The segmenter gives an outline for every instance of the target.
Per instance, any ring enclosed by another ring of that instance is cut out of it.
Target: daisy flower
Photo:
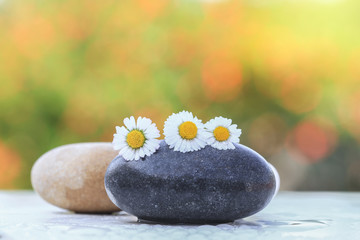
[[[115,150],[120,150],[119,155],[123,157],[126,161],[138,160],[143,157],[152,155],[159,147],[159,143],[160,141],[156,138],[160,137],[159,131],[154,123],[149,119],[144,117],[139,117],[135,123],[135,119],[132,115],[130,118],[125,118],[123,122],[125,126],[120,127],[116,125],[116,132],[112,143]]]
[[[204,124],[196,116],[195,118],[191,112],[183,111],[176,114],[175,113],[169,116],[164,125],[164,129],[165,141],[169,146],[170,148],[174,148],[174,151],[187,152],[196,151],[201,149],[206,146],[206,132],[204,128]]]
[[[205,124],[205,128],[208,133],[207,144],[217,149],[223,150],[230,149],[235,149],[234,143],[239,143],[240,139],[239,139],[242,132],[241,129],[237,129],[237,125],[236,124],[232,124],[232,120],[230,119],[225,118],[221,117],[214,117],[216,118],[212,119]]]

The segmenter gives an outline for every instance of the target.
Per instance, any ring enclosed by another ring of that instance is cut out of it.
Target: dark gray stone
[[[162,140],[159,150],[151,156],[138,161],[127,161],[119,156],[112,161],[107,170],[105,177],[105,188],[111,200],[121,209],[136,216],[141,220],[169,223],[215,223],[228,222],[249,216],[263,209],[271,200],[275,192],[276,185],[274,173],[264,158],[254,151],[245,146],[237,144],[235,150],[218,150],[209,146],[199,151],[187,153],[176,152],[169,148],[166,143]]]

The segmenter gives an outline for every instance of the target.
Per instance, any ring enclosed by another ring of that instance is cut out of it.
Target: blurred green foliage
[[[359,148],[360,134],[360,84],[360,23],[359,19],[360,1],[261,1],[257,0],[237,1],[170,1],[164,0],[86,1],[2,0],[0,4],[0,188],[32,188],[29,178],[31,166],[41,154],[57,146],[69,143],[91,141],[111,141],[115,126],[120,125],[123,118],[132,115],[150,117],[160,129],[170,113],[185,109],[193,112],[205,121],[220,115],[230,118],[243,129],[242,143],[251,147],[263,155],[279,169],[284,189],[319,190],[360,190],[360,152]]]

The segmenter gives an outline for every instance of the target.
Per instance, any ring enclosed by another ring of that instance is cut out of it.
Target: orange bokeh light
[[[205,90],[206,96],[210,99],[214,101],[229,101],[234,99],[240,92],[243,80],[242,71],[240,63],[234,59],[228,56],[224,56],[223,54],[214,54],[206,58],[203,64],[202,69],[202,80],[203,86]]]
[[[295,146],[307,159],[307,163],[313,163],[317,162],[321,160],[330,154],[336,144],[337,140],[337,133],[332,123],[327,120],[318,118],[319,119],[306,120],[298,124],[295,128],[293,134],[293,138]]]
[[[137,0],[138,5],[139,7],[146,15],[147,16],[151,18],[155,18],[161,14],[169,2],[168,0],[146,1],[148,0]]]
[[[14,186],[13,182],[20,173],[21,168],[20,170],[21,165],[20,158],[17,153],[12,150],[6,146],[6,145],[1,142],[0,143],[0,188],[3,189],[9,189],[14,187]]]
[[[50,48],[54,44],[55,38],[55,31],[53,26],[51,20],[38,16],[34,13],[29,13],[23,17],[19,18],[19,20],[15,22],[11,31],[11,35],[16,46],[21,54],[32,59],[36,59],[42,56],[42,54]],[[33,32],[36,31],[36,34]]]
[[[177,29],[177,30],[170,34],[170,45],[176,46],[177,47],[173,49],[174,53],[173,55],[173,59],[170,63],[171,65],[189,67],[191,63],[196,63],[198,60],[200,54],[197,50],[197,43],[198,39],[189,32],[183,30]]]

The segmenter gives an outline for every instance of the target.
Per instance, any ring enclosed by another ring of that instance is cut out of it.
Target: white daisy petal
[[[214,138],[210,138],[207,140],[207,144],[210,145],[214,144],[216,141],[216,139]]]
[[[146,156],[150,156],[152,152],[145,146],[144,146],[143,150]]]
[[[215,148],[216,148],[220,149],[220,145],[219,142],[216,141],[214,144],[211,145]]]
[[[137,122],[132,115],[130,118],[125,118],[123,122],[125,126],[120,127],[116,126],[116,132],[112,143],[115,150],[119,150],[119,155],[123,157],[126,161],[138,160],[146,156],[150,156],[158,149],[160,145],[160,141],[156,138],[160,137],[160,133],[155,124],[150,119],[143,117],[138,117]]]
[[[144,149],[147,149],[150,154],[156,151],[155,150],[151,145],[148,144],[150,143],[146,143],[144,146]]]
[[[120,135],[118,136],[123,136],[125,138],[128,132],[129,132],[124,126],[120,127],[117,126],[116,129],[116,134]]]
[[[226,121],[224,121],[226,127],[229,127],[231,125],[232,121],[231,119],[226,119]]]
[[[198,141],[194,140],[196,141],[192,141],[194,142],[192,143],[194,147],[194,149],[198,150],[201,149],[200,144],[199,145]]]
[[[129,118],[125,118],[123,121],[123,122],[125,126],[125,127],[129,129],[130,123],[130,119]]]
[[[139,151],[139,155],[142,159],[145,155],[144,148],[140,148]]]
[[[120,150],[120,155],[122,155],[124,159],[126,159],[128,161],[132,160],[132,149],[128,147],[123,149],[125,149],[122,154]]]
[[[160,137],[160,131],[157,129],[155,124],[154,123],[150,125],[149,125],[147,129],[144,132],[145,136],[151,138],[156,138]]]
[[[135,160],[139,160],[140,159],[140,155],[138,150],[135,150]]]
[[[132,116],[129,118],[125,118],[123,122],[124,122],[125,127],[129,130],[132,130],[136,128],[135,118]]]
[[[176,142],[175,145],[170,145],[170,148],[174,148],[175,151],[180,151],[181,148],[180,148],[183,142],[183,140],[180,140]]]
[[[141,116],[139,116],[136,122],[136,128],[139,129],[141,128],[143,119]]]
[[[166,138],[165,140],[169,146],[174,146],[175,145],[177,141],[180,141],[178,139],[172,138]]]
[[[239,143],[240,139],[239,138],[241,134],[241,129],[237,129],[237,125],[236,124],[232,124],[232,120],[230,119],[225,118],[221,117],[215,117],[215,118],[208,121],[205,125],[205,130],[207,131],[206,140],[207,144],[208,144],[217,149],[222,150],[231,149],[235,149],[235,147],[234,143]],[[227,131],[228,133],[225,132]]]
[[[113,142],[112,142],[114,150],[119,150],[125,147],[127,147],[127,145],[125,141],[115,141],[115,137]]]
[[[164,129],[165,141],[169,146],[169,148],[174,148],[174,151],[187,152],[196,151],[204,148],[206,144],[206,140],[209,136],[204,129],[204,124],[195,116],[191,112],[185,111],[180,112],[175,114],[175,113],[168,117],[164,124]],[[180,126],[186,127],[181,130]],[[186,123],[190,121],[192,123]],[[185,123],[185,125],[181,124]],[[193,127],[196,126],[196,128]]]
[[[126,136],[125,138],[126,134],[125,135],[123,134],[118,134],[116,133],[112,136],[114,136],[113,142],[119,142],[126,141]]]
[[[227,128],[232,131],[232,132],[237,131],[237,124],[236,126],[236,124],[233,124]],[[241,130],[239,129],[238,130],[240,130],[241,133]]]
[[[142,123],[142,127],[143,129],[147,129],[150,125],[154,125],[155,127],[156,129],[156,127],[155,123],[151,123],[153,122],[148,118],[145,118],[144,116]]]
[[[194,151],[196,148],[193,146],[191,146],[190,141],[184,141],[185,147],[184,148],[184,152],[190,151]]]
[[[116,129],[116,133],[119,134],[121,129],[122,128],[124,127],[115,126],[117,127],[115,127]]]
[[[126,146],[127,147],[122,148],[119,152],[119,155],[124,156],[124,155],[127,151],[131,149],[132,148],[130,148]]]
[[[130,149],[129,154],[128,152],[128,157],[129,161],[135,160],[135,149]]]
[[[233,136],[231,136],[229,140],[234,143],[239,143],[240,141],[239,137]]]
[[[160,147],[160,143],[161,141],[157,139],[154,139],[154,142],[156,142],[156,149],[157,151]]]
[[[206,144],[206,140],[200,139],[196,139],[197,143],[199,144],[200,148],[204,148],[205,147],[207,143]]]

